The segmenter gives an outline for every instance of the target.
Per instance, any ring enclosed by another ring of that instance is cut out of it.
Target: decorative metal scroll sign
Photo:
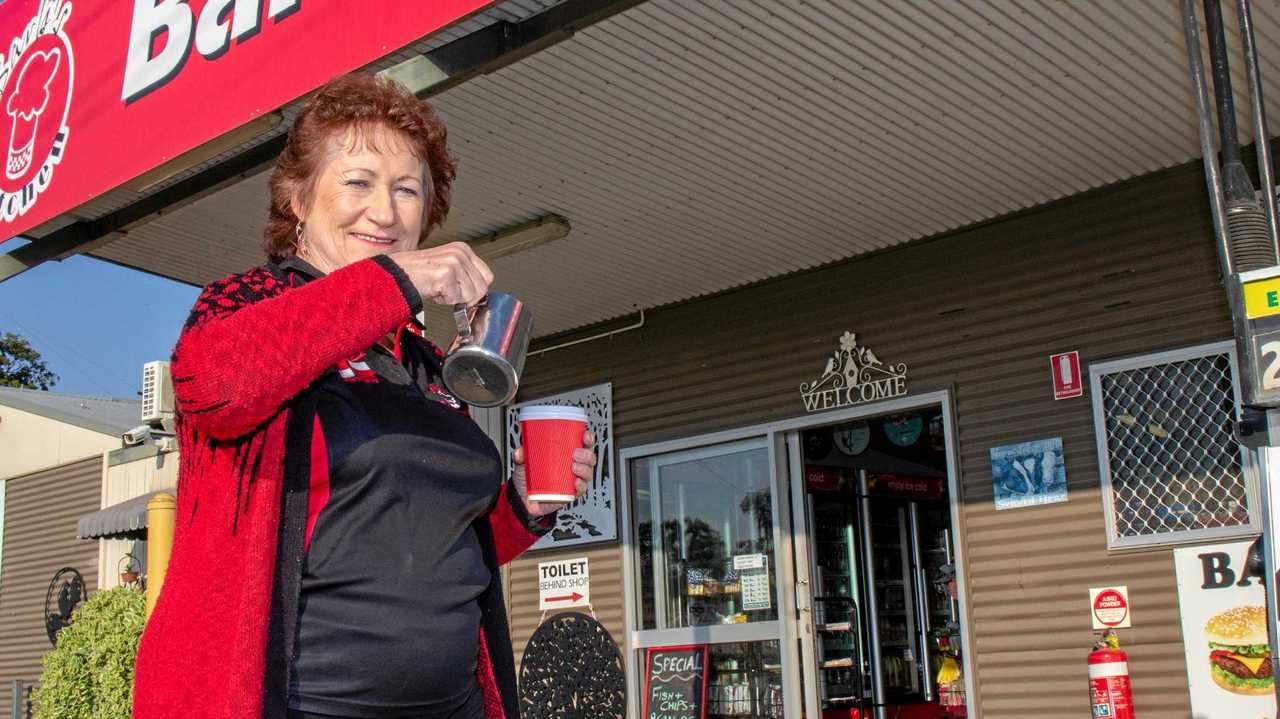
[[[810,383],[803,383],[800,388],[802,399],[807,412],[823,411],[901,396],[907,394],[905,363],[886,365],[869,348],[858,345],[856,334],[846,331],[840,339],[839,348],[829,357],[820,378]]]
[[[540,626],[530,639],[523,653],[518,684],[521,715],[527,719],[622,719],[626,711],[626,684],[622,657],[615,642],[605,627],[589,615],[574,612],[556,614]]]
[[[48,587],[44,609],[44,619],[47,635],[51,643],[56,646],[58,632],[71,624],[73,612],[86,597],[86,588],[81,574],[75,568],[65,567],[56,572]]]

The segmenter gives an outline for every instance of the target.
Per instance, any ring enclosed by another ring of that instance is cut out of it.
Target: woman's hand
[[[461,242],[454,242],[439,246],[425,249],[393,253],[388,256],[404,270],[424,301],[447,305],[463,304],[473,305],[485,296],[493,279],[493,275],[486,263],[477,256],[468,244]]]
[[[514,451],[512,458],[514,466],[511,478],[531,517],[540,517],[568,506],[563,503],[553,503],[532,501],[528,499],[527,480],[524,463],[525,458],[522,446]],[[582,447],[574,450],[572,471],[576,478],[575,487],[575,494],[580,498],[586,494],[589,481],[594,478],[595,467],[597,462],[593,448],[595,444],[594,436],[589,432],[585,432]]]

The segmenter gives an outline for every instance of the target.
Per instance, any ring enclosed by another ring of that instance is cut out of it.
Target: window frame
[[[1099,476],[1108,550],[1124,550],[1171,546],[1257,535],[1260,531],[1258,516],[1258,463],[1254,453],[1240,443],[1239,448],[1249,522],[1237,526],[1182,530],[1158,534],[1121,537],[1117,535],[1110,453],[1107,440],[1106,410],[1101,384],[1103,375],[1226,354],[1232,382],[1233,414],[1239,420],[1241,397],[1238,361],[1234,342],[1225,340],[1171,350],[1106,361],[1089,363],[1089,372],[1092,410]]]

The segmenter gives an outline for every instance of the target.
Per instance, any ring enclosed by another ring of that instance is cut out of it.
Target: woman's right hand
[[[446,305],[465,304],[469,306],[475,304],[485,296],[493,279],[493,275],[487,264],[475,254],[470,245],[462,242],[454,242],[443,245],[424,249],[393,253],[388,256],[396,262],[407,275],[425,301]]]

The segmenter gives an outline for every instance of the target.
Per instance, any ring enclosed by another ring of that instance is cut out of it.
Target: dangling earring
[[[296,243],[295,241],[295,253],[300,256],[307,251],[307,246],[303,236],[303,223],[300,219],[295,226]]]

